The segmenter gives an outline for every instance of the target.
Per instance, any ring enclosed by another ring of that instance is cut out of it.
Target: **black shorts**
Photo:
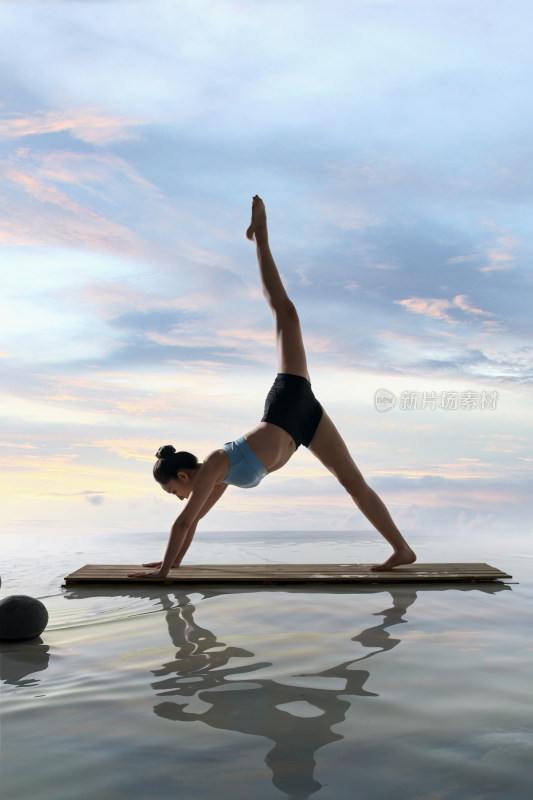
[[[308,448],[315,433],[322,416],[323,410],[313,393],[310,382],[304,377],[286,373],[278,373],[265,401],[264,414],[261,421],[277,425],[286,431],[294,439],[297,449],[301,443]]]

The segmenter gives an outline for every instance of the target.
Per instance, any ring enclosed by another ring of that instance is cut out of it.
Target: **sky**
[[[348,443],[357,464],[402,530],[434,535],[529,531],[532,508],[531,406],[532,402],[531,264],[533,8],[529,0],[282,0],[68,1],[0,2],[0,181],[1,338],[0,343],[0,531],[6,535],[31,532],[102,534],[166,531],[181,508],[151,478],[154,453],[164,443],[204,456],[256,426],[277,369],[271,315],[260,293],[254,246],[244,237],[254,193],[266,201],[272,251],[302,322],[313,389]],[[359,530],[372,528],[333,477],[302,446],[288,465],[253,490],[230,489],[202,523],[204,530]]]

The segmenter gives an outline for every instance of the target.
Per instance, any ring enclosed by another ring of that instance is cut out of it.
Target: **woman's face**
[[[179,472],[176,478],[169,480],[166,484],[162,485],[163,490],[169,494],[173,494],[181,500],[187,499],[190,495],[193,487],[193,482],[187,473]]]

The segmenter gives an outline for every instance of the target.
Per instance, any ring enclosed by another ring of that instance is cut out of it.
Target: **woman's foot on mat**
[[[252,210],[251,223],[246,232],[246,236],[249,240],[253,240],[255,232],[261,230],[267,231],[266,211],[264,204],[261,198],[257,195],[253,197],[252,204]]]
[[[414,563],[416,560],[416,555],[412,549],[408,546],[406,547],[394,552],[386,561],[381,564],[372,566],[371,571],[387,571],[392,569],[397,566]]]

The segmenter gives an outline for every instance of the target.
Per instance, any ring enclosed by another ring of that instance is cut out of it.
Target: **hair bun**
[[[156,454],[156,458],[161,459],[168,458],[176,454],[176,448],[172,445],[166,445],[159,448]]]

